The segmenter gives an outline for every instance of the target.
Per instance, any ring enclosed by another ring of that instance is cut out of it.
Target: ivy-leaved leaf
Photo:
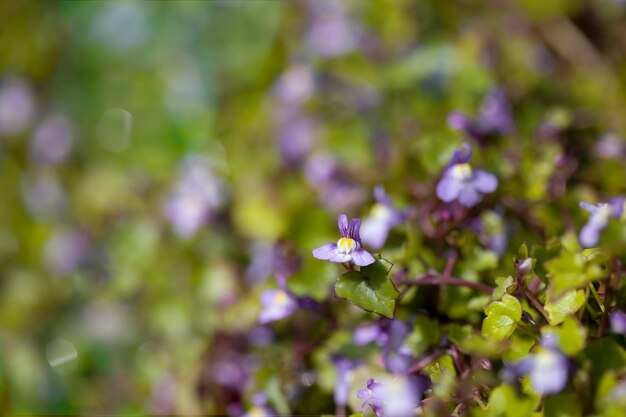
[[[350,271],[341,275],[335,285],[335,292],[337,296],[345,299],[363,309],[383,316],[389,318],[393,318],[395,313],[396,299],[399,295],[399,293],[388,276],[389,268],[379,260],[370,265],[362,267],[360,271]]]
[[[504,294],[501,301],[496,301],[487,306],[485,310],[486,317],[482,325],[482,333],[487,337],[497,340],[504,340],[511,336],[517,327],[517,323],[521,320],[522,308],[518,299],[513,296],[508,294]]]

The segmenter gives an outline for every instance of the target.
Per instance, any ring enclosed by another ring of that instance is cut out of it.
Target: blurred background
[[[254,404],[254,394],[263,391],[279,414],[333,413],[334,370],[325,348],[340,336],[328,331],[332,321],[301,311],[285,322],[258,325],[261,291],[275,286],[277,246],[293,261],[289,286],[294,293],[328,304],[341,323],[358,322],[366,314],[329,296],[339,268],[311,258],[310,249],[337,239],[336,214],[367,215],[374,186],[382,183],[400,206],[431,209],[436,202],[432,189],[453,150],[473,138],[447,124],[450,112],[490,114],[484,98],[496,88],[510,105],[513,125],[488,147],[475,142],[477,163],[499,176],[506,209],[524,211],[518,200],[537,202],[536,215],[557,232],[579,221],[559,215],[558,206],[592,193],[584,183],[599,184],[610,194],[623,189],[626,117],[626,2],[619,0],[504,0],[443,2],[434,0],[290,0],[219,0],[202,2],[84,1],[0,2],[0,412],[23,414],[242,414]],[[505,239],[481,253],[481,261],[496,271],[512,246]],[[415,222],[411,249],[436,263],[439,254]],[[400,236],[391,237],[384,256],[396,261],[407,260],[411,273],[417,271]],[[501,213],[496,206],[481,219],[503,236]],[[571,201],[564,194],[559,179],[565,176],[580,184]],[[593,156],[603,163],[584,165]]]

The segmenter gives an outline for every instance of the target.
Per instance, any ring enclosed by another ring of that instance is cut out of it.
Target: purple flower
[[[267,395],[264,393],[258,393],[253,396],[252,401],[254,405],[250,410],[243,415],[243,417],[271,417],[276,416],[276,412],[267,404]]]
[[[383,417],[382,411],[383,401],[380,395],[382,384],[376,382],[373,378],[369,378],[366,385],[366,389],[358,390],[357,397],[364,400],[361,406],[362,409],[367,405],[369,405],[375,413],[377,417]]]
[[[450,113],[448,117],[448,125],[454,129],[462,131],[467,135],[471,137],[484,146],[487,139],[512,133],[515,129],[515,125],[511,113],[511,108],[507,98],[503,90],[496,88],[487,95],[482,103],[477,117],[473,119],[462,113],[457,111]]]
[[[414,375],[405,377],[402,376],[387,380],[382,383],[376,381],[372,378],[368,379],[367,384],[367,389],[359,390],[357,397],[365,400],[361,406],[369,405],[378,417],[403,417],[414,416],[416,408],[418,407],[424,392],[430,385],[429,379],[421,376]]]
[[[336,57],[347,53],[355,49],[358,43],[358,30],[356,26],[349,18],[343,9],[341,2],[335,1],[320,2],[318,1],[310,1],[309,4],[311,8],[312,16],[311,24],[307,36],[307,42],[310,48],[317,54],[327,57]]]
[[[372,342],[376,342],[379,346],[383,346],[386,342],[388,338],[388,333],[385,328],[378,323],[372,325],[360,327],[355,330],[353,334],[353,342],[360,346],[366,345]]]
[[[77,269],[86,257],[90,243],[86,234],[78,230],[68,229],[56,233],[45,243],[44,255],[45,263],[52,271],[56,275],[62,276],[70,273]]]
[[[66,159],[71,150],[73,139],[73,127],[70,121],[65,117],[61,115],[49,116],[38,125],[33,135],[30,150],[31,155],[34,161],[41,165],[55,164],[59,163]]]
[[[181,165],[181,178],[174,188],[164,210],[166,216],[173,225],[177,235],[182,238],[189,238],[194,235],[197,229],[207,222],[210,213],[222,205],[225,199],[226,189],[224,181],[216,174],[210,161],[202,156],[188,156]]]
[[[8,77],[0,83],[0,136],[17,134],[23,132],[32,122],[35,115],[35,104],[32,91],[29,85],[20,79]]]
[[[614,333],[622,334],[626,334],[626,313],[620,310],[616,310],[611,313],[610,318],[610,322],[611,328]]]
[[[384,244],[388,236],[390,230],[405,221],[407,217],[406,212],[401,212],[394,207],[392,201],[386,193],[383,186],[379,185],[374,189],[374,196],[377,202],[371,210],[371,215],[363,221],[361,232],[362,241],[367,245],[375,249],[380,249]]]
[[[472,155],[471,147],[465,143],[464,149],[455,151],[438,184],[436,190],[437,196],[443,201],[448,203],[456,200],[462,205],[466,207],[472,207],[481,201],[483,194],[494,192],[498,185],[498,180],[494,175],[482,170],[472,168],[469,162]]]
[[[295,63],[290,65],[287,69],[278,79],[276,83],[274,92],[279,99],[286,104],[298,106],[307,101],[313,95],[315,88],[315,79],[313,71],[308,65],[301,63]]]
[[[298,308],[298,302],[291,295],[282,289],[270,289],[263,292],[261,296],[261,303],[263,307],[258,318],[259,323],[264,324],[283,319],[288,316]]]
[[[357,218],[352,219],[348,225],[347,215],[343,214],[338,216],[338,226],[341,238],[335,243],[330,243],[317,248],[313,250],[313,256],[318,259],[323,260],[329,260],[332,262],[342,263],[351,261],[358,266],[366,266],[375,262],[374,257],[368,252],[362,248],[359,232],[361,220]]]
[[[357,366],[361,364],[361,361],[353,361],[341,355],[333,355],[331,359],[336,369],[337,375],[335,380],[334,395],[335,405],[345,406],[348,401],[348,397],[353,380],[354,375],[353,371]]]
[[[552,334],[548,334],[542,338],[541,345],[538,352],[525,358],[518,362],[507,367],[504,376],[505,380],[511,377],[518,377],[528,374],[532,389],[541,395],[547,395],[559,393],[564,389],[567,384],[572,368],[569,358],[562,353],[558,346],[558,340],[556,335]]]
[[[591,247],[597,244],[601,233],[608,224],[609,220],[612,218],[618,218],[622,215],[624,204],[624,198],[614,198],[608,203],[599,203],[595,206],[585,202],[580,202],[580,207],[591,213],[591,215],[588,221],[583,227],[580,232],[579,239],[582,246],[587,247]]]
[[[314,142],[317,128],[316,124],[311,118],[298,114],[290,116],[279,122],[277,143],[279,151],[285,163],[289,166],[295,166],[303,162],[310,151]]]

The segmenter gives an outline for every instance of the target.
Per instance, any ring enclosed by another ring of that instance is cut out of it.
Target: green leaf
[[[441,334],[438,322],[432,320],[424,316],[417,316],[414,325],[412,332],[407,336],[406,343],[408,346],[416,356],[423,354],[429,347],[437,344],[441,338]]]
[[[561,350],[570,356],[574,356],[584,349],[587,335],[587,331],[585,327],[578,322],[575,318],[570,316],[571,317],[566,318],[562,325],[556,328],[551,329],[558,337]]]
[[[597,382],[606,371],[614,370],[618,370],[626,366],[626,353],[623,348],[612,339],[606,338],[591,342],[585,350],[584,355],[592,364],[591,370],[590,372],[593,380]]]
[[[507,384],[502,384],[491,392],[486,410],[488,412],[484,415],[491,417],[524,417],[531,416],[538,402],[532,398],[518,396],[514,388]]]
[[[335,292],[337,296],[345,299],[350,302],[367,311],[373,312],[388,318],[393,318],[395,313],[396,299],[400,294],[388,277],[389,268],[384,265],[381,261],[377,261],[372,264],[365,267],[362,267],[360,271],[351,271],[344,274],[339,278],[335,285]]]
[[[496,287],[493,292],[493,300],[496,301],[501,300],[505,293],[512,294],[517,288],[517,284],[514,278],[510,276],[506,277],[498,277],[495,279]]]
[[[545,266],[548,272],[548,275],[551,280],[550,293],[552,297],[557,297],[568,291],[582,287],[592,281],[600,278],[603,274],[602,270],[599,265],[589,262],[589,258],[585,257],[582,253],[575,253],[564,250],[557,258],[546,263]]]
[[[578,417],[582,416],[582,406],[576,394],[570,393],[568,394],[563,394],[547,397],[544,404],[544,417]]]
[[[577,312],[586,302],[584,290],[579,290],[577,291],[572,291],[566,294],[554,302],[548,301],[545,305],[545,309],[548,314],[551,325],[556,325],[562,323],[568,316]]]
[[[491,357],[495,356],[503,350],[502,344],[498,341],[486,337],[479,333],[470,325],[463,326],[456,324],[448,325],[447,334],[449,338],[463,353]]]
[[[512,335],[516,328],[518,323],[521,319],[522,308],[520,302],[514,297],[508,294],[504,294],[501,301],[496,301],[490,304],[485,310],[486,317],[482,325],[482,334],[492,339],[501,341],[506,339]]]

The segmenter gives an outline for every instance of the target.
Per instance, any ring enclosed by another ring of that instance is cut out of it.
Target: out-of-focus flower
[[[386,241],[390,230],[405,221],[407,217],[406,212],[397,210],[389,197],[386,193],[383,186],[379,185],[374,189],[374,195],[376,202],[371,211],[371,215],[364,220],[361,229],[361,237],[363,242],[374,249],[380,249]]]
[[[56,275],[60,276],[69,274],[79,267],[81,263],[85,258],[89,247],[89,240],[85,233],[77,230],[64,230],[55,234],[47,241],[44,251],[44,256],[46,264],[52,271]]]
[[[354,378],[354,374],[353,370],[363,361],[354,361],[340,355],[333,355],[331,359],[335,367],[337,373],[335,381],[334,396],[335,404],[341,406],[345,406],[347,403],[350,390]]]
[[[210,161],[200,156],[189,156],[183,161],[181,169],[181,178],[174,188],[165,208],[165,215],[173,225],[176,234],[182,238],[190,238],[198,228],[205,224],[212,211],[220,207],[225,202],[226,188],[224,181],[213,171]]]
[[[261,299],[262,309],[258,318],[259,323],[264,324],[274,321],[280,320],[288,316],[298,308],[298,302],[289,293],[282,289],[270,289],[262,292]]]
[[[309,1],[308,3],[311,10],[312,18],[307,38],[308,44],[313,51],[320,55],[328,57],[336,57],[347,53],[353,50],[357,46],[358,38],[358,34],[356,25],[346,14],[342,3],[338,1],[328,1],[324,2],[314,1]]]
[[[406,343],[406,339],[410,332],[410,328],[408,324],[400,320],[389,320],[387,328],[387,339],[383,347],[383,362],[387,371],[391,373],[401,373],[407,371],[411,365],[413,358],[412,352]]]
[[[557,336],[553,334],[548,334],[543,336],[538,352],[525,358],[520,361],[505,368],[503,379],[517,378],[523,375],[528,375],[532,389],[541,395],[547,395],[559,393],[564,389],[567,384],[571,369],[571,364],[569,359],[559,349]]]
[[[35,104],[30,86],[20,79],[14,78],[6,78],[0,85],[0,135],[12,135],[20,133],[30,126],[33,121],[35,113]]]
[[[602,135],[596,143],[594,151],[599,156],[606,159],[615,159],[622,158],[626,156],[626,141],[620,136],[614,133],[607,133]]]
[[[375,342],[380,346],[383,346],[386,342],[388,338],[388,333],[384,327],[380,325],[380,322],[375,324],[366,326],[359,327],[354,331],[353,336],[353,342],[358,345],[362,346],[370,343]]]
[[[276,83],[274,92],[278,99],[289,105],[300,105],[308,100],[312,95],[315,89],[315,79],[313,71],[308,65],[301,63],[294,63],[288,67],[286,71],[279,77]]]
[[[332,262],[342,263],[350,261],[359,266],[365,266],[371,264],[375,261],[374,257],[368,252],[362,248],[359,232],[361,221],[357,218],[352,219],[348,225],[347,216],[343,214],[338,216],[338,226],[341,238],[335,243],[330,243],[317,248],[313,250],[313,256],[318,259],[323,260],[328,260]]]
[[[615,333],[622,334],[626,334],[626,313],[622,311],[618,310],[614,310],[610,315],[610,320],[611,330]]]
[[[357,397],[365,400],[361,406],[369,405],[375,413],[377,417],[405,417],[414,416],[424,393],[431,383],[425,378],[418,376],[399,376],[382,382],[376,382],[371,377],[367,382],[367,388],[359,391]]]
[[[483,194],[494,192],[498,185],[498,180],[494,175],[485,171],[479,169],[475,169],[469,164],[472,154],[471,147],[465,143],[464,149],[455,151],[438,184],[436,190],[437,195],[442,201],[447,202],[457,201],[462,205],[466,207],[472,207],[481,201]]]
[[[256,393],[252,399],[253,407],[244,414],[243,417],[271,417],[276,416],[276,412],[267,404],[267,395],[264,393]]]
[[[71,123],[65,116],[59,115],[52,115],[43,120],[37,127],[33,135],[30,147],[31,158],[37,163],[43,165],[60,163],[65,160],[71,150],[73,139],[73,127]]]
[[[357,397],[364,400],[361,406],[362,409],[367,405],[369,405],[375,413],[377,417],[383,417],[382,410],[383,400],[379,393],[381,389],[382,385],[374,380],[373,378],[368,378],[366,385],[366,389],[358,390]]]
[[[503,90],[496,87],[485,98],[481,105],[478,115],[473,119],[461,112],[456,111],[449,114],[448,119],[448,125],[454,129],[462,131],[468,136],[476,140],[480,144],[484,145],[489,138],[503,136],[512,133],[515,129],[515,124],[512,117],[510,104]]]
[[[303,161],[310,151],[312,147],[316,133],[316,124],[311,118],[298,114],[287,118],[281,122],[278,128],[278,149],[283,159],[288,166],[294,166],[299,164]]]
[[[61,185],[54,177],[42,174],[31,177],[27,176],[22,177],[21,187],[23,200],[26,208],[32,217],[38,220],[50,220],[58,217],[65,211],[67,203],[65,193]]]
[[[597,244],[601,233],[608,224],[609,220],[613,218],[617,219],[622,215],[624,207],[624,198],[613,198],[607,203],[599,203],[595,206],[585,202],[580,202],[580,207],[592,214],[590,218],[580,231],[579,240],[582,246],[587,247],[591,247]]]

